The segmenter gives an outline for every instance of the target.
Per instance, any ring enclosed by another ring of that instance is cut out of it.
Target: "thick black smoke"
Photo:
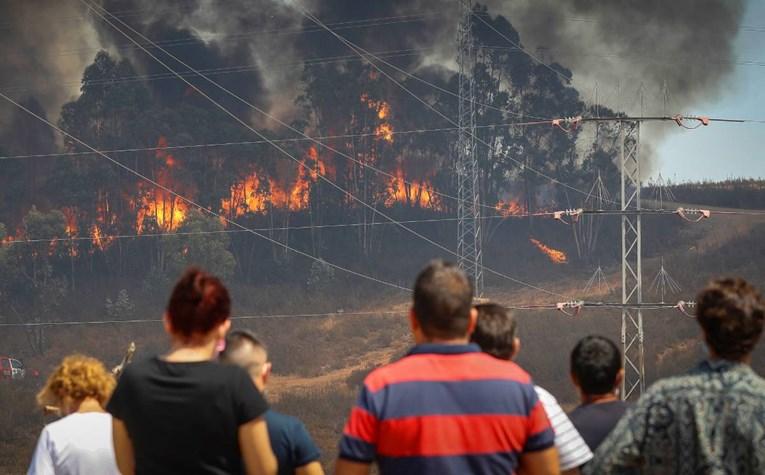
[[[294,99],[301,94],[301,61],[354,55],[351,51],[303,16],[301,9],[309,10],[346,37],[374,52],[398,52],[394,62],[411,69],[436,65],[454,69],[458,0],[402,0],[378,1],[338,0],[101,0],[102,5],[194,66],[213,71],[210,76],[287,120],[295,110]],[[557,62],[572,71],[574,83],[588,102],[596,102],[629,113],[685,112],[700,98],[714,97],[734,65],[734,41],[743,15],[746,0],[615,0],[606,2],[594,0],[523,0],[517,1],[487,0],[489,15],[502,15],[518,30],[524,47],[547,62]],[[0,78],[3,89],[36,97],[53,117],[61,103],[76,93],[80,73],[101,47],[134,60],[142,74],[159,74],[165,72],[95,16],[87,14],[79,2],[9,0],[1,3],[0,48],[5,59]],[[177,80],[161,80],[151,86],[170,99],[183,91]],[[507,42],[498,36],[499,45]]]

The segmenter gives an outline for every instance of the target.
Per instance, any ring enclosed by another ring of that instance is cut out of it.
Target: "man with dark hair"
[[[340,452],[336,467],[336,474],[368,474],[371,463],[377,462],[381,474],[515,474],[519,469],[528,474],[559,474],[553,432],[528,375],[512,362],[499,360],[481,352],[477,345],[469,343],[469,337],[475,327],[477,313],[472,307],[472,288],[465,274],[452,264],[434,260],[421,272],[416,281],[409,321],[416,346],[401,360],[373,371],[365,380],[356,405],[352,410],[340,444]]]
[[[320,453],[302,422],[295,418],[269,409],[265,415],[267,427],[272,449],[277,459],[278,465],[278,475],[323,475],[323,470],[319,462]],[[221,361],[242,367],[249,373],[255,385],[261,392],[265,391],[266,384],[272,369],[272,365],[268,358],[267,348],[253,333],[246,330],[236,330],[229,333],[226,339],[226,347],[220,355]]]
[[[684,375],[665,379],[654,384],[620,422],[598,450],[588,470],[592,474],[612,473],[675,474],[728,474],[747,475],[762,474],[765,466],[765,381],[750,368],[751,354],[762,333],[765,316],[765,303],[758,292],[743,279],[715,280],[701,292],[697,299],[697,317],[710,357],[692,371]]]
[[[628,405],[619,398],[618,389],[623,381],[624,373],[621,354],[617,346],[610,339],[592,334],[580,340],[571,353],[570,364],[571,378],[578,391],[581,403],[570,415],[571,420],[592,451],[595,451],[625,413]]]
[[[471,337],[471,341],[479,345],[484,352],[502,360],[511,360],[520,352],[521,343],[516,331],[517,324],[515,319],[503,306],[493,303],[487,303],[474,306],[478,312],[476,328]],[[579,474],[579,468],[593,458],[592,452],[575,428],[552,394],[538,386],[534,387],[555,432],[555,444],[558,454],[561,473],[565,475]]]

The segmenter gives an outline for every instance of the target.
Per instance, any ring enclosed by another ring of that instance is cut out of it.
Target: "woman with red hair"
[[[172,343],[169,353],[127,366],[106,408],[113,416],[113,438],[117,463],[122,474],[222,474],[227,473],[276,474],[276,461],[270,446],[264,415],[268,407],[246,372],[240,368],[214,362],[217,347],[230,328],[230,298],[227,290],[217,278],[193,267],[185,272],[174,288],[164,316],[164,325]]]

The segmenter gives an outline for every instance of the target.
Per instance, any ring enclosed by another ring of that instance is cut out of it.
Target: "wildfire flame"
[[[188,205],[178,197],[162,189],[155,188],[143,194],[140,207],[137,212],[137,220],[136,227],[139,234],[144,230],[146,219],[150,217],[154,218],[160,230],[165,231],[175,231],[183,222],[188,212]],[[176,160],[172,155],[164,150],[158,149],[155,155],[160,164],[156,180],[159,184],[173,190],[175,186],[172,181],[171,170],[176,167]],[[161,148],[167,147],[168,143],[164,136],[160,136],[157,146]]]
[[[542,252],[547,255],[552,262],[558,264],[564,264],[568,262],[566,254],[562,251],[551,248],[538,240],[531,237],[530,241]]]
[[[501,200],[495,205],[495,208],[501,216],[508,217],[506,216],[522,215],[525,211],[523,206],[518,202],[514,200],[507,201]]]
[[[389,207],[397,203],[406,204],[410,206],[425,207],[435,207],[434,195],[435,193],[432,185],[426,182],[409,180],[408,184],[404,174],[403,169],[399,168],[396,172],[395,177],[390,179],[388,186],[389,192],[389,196],[385,203]]]
[[[106,249],[113,240],[113,238],[104,235],[98,225],[94,224],[91,228],[90,236],[91,236],[94,247],[102,251]]]
[[[256,174],[252,174],[240,182],[233,184],[230,189],[230,197],[223,200],[221,206],[222,210],[230,216],[234,216],[238,217],[250,213],[263,213],[266,209],[267,201],[267,197],[261,190],[261,184],[260,180]]]
[[[77,213],[75,209],[70,207],[66,207],[61,209],[66,221],[65,231],[67,236],[71,238],[76,237],[78,232],[77,217]],[[74,243],[74,240],[70,244],[68,252],[71,257],[76,257],[79,253],[77,247]]]
[[[243,180],[232,185],[230,189],[230,196],[222,201],[221,209],[230,215],[238,217],[250,213],[264,213],[270,206],[279,209],[287,209],[291,211],[300,211],[308,208],[312,183],[318,181],[320,175],[324,176],[331,175],[335,172],[320,158],[316,147],[312,145],[309,149],[302,166],[298,166],[296,177],[293,183],[287,185],[273,178],[267,178],[268,187],[264,190],[261,184],[264,183],[256,173],[252,173]]]
[[[394,140],[394,129],[391,123],[386,121],[390,117],[391,110],[390,106],[387,102],[380,100],[372,100],[367,93],[363,93],[360,98],[361,102],[367,105],[368,109],[374,109],[377,113],[377,117],[381,122],[375,129],[375,135],[378,139],[392,144]]]

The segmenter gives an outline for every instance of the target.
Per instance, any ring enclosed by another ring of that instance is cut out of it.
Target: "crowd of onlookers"
[[[501,304],[474,304],[471,284],[463,272],[453,265],[435,260],[417,276],[408,320],[415,344],[403,358],[372,371],[365,379],[341,436],[335,470],[339,474],[368,474],[375,463],[380,474],[556,474],[560,473],[765,474],[765,381],[750,368],[752,352],[762,333],[765,305],[757,290],[741,279],[714,280],[697,298],[697,317],[709,356],[692,371],[657,382],[631,406],[620,399],[624,371],[620,348],[603,336],[587,336],[577,343],[570,355],[570,377],[581,403],[569,414],[514,361],[522,347],[515,320]],[[172,292],[163,320],[172,345],[166,353],[126,366],[118,380],[96,359],[78,355],[65,358],[52,374],[37,399],[42,407],[56,407],[63,417],[43,428],[29,468],[29,474],[323,474],[318,450],[301,421],[270,409],[264,395],[271,371],[266,345],[249,331],[230,330],[230,297],[219,279],[195,268],[184,273]]]

